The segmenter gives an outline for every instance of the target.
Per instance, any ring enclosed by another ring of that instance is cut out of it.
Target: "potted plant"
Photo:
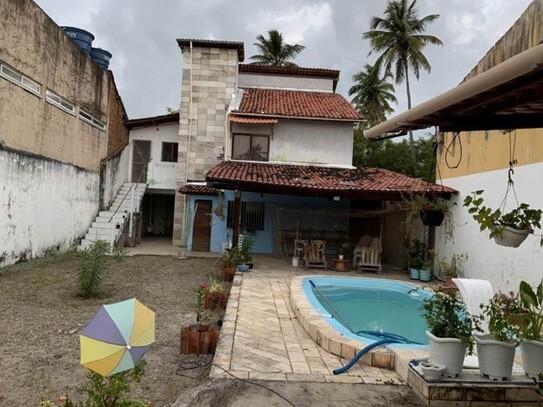
[[[431,281],[433,274],[432,272],[433,268],[433,257],[429,253],[428,256],[424,261],[422,265],[422,267],[419,271],[419,277],[421,281],[427,282]]]
[[[520,345],[523,367],[526,374],[533,378],[537,377],[537,372],[543,372],[543,279],[535,290],[525,281],[520,282],[519,292],[522,305],[522,316],[520,328]]]
[[[472,336],[473,324],[472,320],[464,305],[456,296],[455,292],[447,293],[442,293],[436,291],[432,297],[424,300],[422,307],[422,314],[426,321],[429,329],[426,333],[430,340],[430,363],[438,365],[440,364],[446,366],[444,377],[455,378],[461,373],[466,352],[466,349],[470,355],[473,350],[473,338]]]
[[[204,304],[206,309],[213,310],[218,308],[225,310],[228,299],[228,293],[224,286],[219,282],[212,276],[210,276],[206,291],[205,292]]]
[[[217,195],[218,199],[217,200],[217,205],[215,209],[214,208],[214,212],[218,218],[219,217],[223,221],[225,217],[224,213],[223,200],[223,196],[224,196],[222,191],[219,191]]]
[[[243,271],[253,268],[252,257],[250,254],[250,250],[251,250],[254,244],[254,240],[252,236],[245,230],[240,237],[240,244],[236,249],[238,254],[238,270]],[[239,266],[242,266],[241,269]]]
[[[415,217],[419,216],[424,225],[429,226],[441,226],[450,208],[448,201],[440,197],[431,197],[424,195],[411,195],[409,199],[406,200],[407,214],[407,219],[408,223],[411,223]]]
[[[451,256],[451,259],[449,262],[446,257],[445,257],[438,261],[438,263],[441,275],[445,281],[448,285],[452,284],[452,279],[458,277],[460,270],[464,263],[466,263],[469,257],[467,253],[456,253]]]
[[[541,228],[541,221],[543,210],[539,209],[532,209],[524,202],[510,212],[504,213],[499,209],[494,210],[484,205],[484,200],[482,196],[483,190],[478,190],[467,196],[464,200],[464,206],[468,208],[468,211],[479,224],[481,231],[488,229],[490,230],[489,238],[493,238],[498,245],[510,247],[518,247],[534,229]],[[543,237],[540,242],[543,247]]]
[[[488,333],[474,334],[474,338],[477,346],[477,351],[479,363],[479,368],[482,374],[490,379],[499,381],[509,379],[512,373],[515,349],[518,344],[520,329],[519,325],[522,318],[522,308],[520,299],[518,294],[511,292],[507,294],[499,292],[492,297],[488,304],[481,304],[482,314],[473,318],[477,332],[485,332],[483,326],[488,323]]]
[[[232,281],[235,275],[236,267],[239,261],[238,252],[237,248],[226,248],[222,256],[222,266],[220,270],[219,275],[221,281]]]
[[[416,238],[412,243],[409,250],[409,261],[410,279],[416,280],[420,279],[420,270],[422,269],[424,262],[426,258],[427,248],[426,244],[422,241]]]

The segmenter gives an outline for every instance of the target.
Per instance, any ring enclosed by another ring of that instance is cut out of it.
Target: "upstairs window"
[[[46,90],[46,101],[65,111],[70,114],[75,115],[75,107],[72,103],[51,91],[50,90]]]
[[[232,159],[237,160],[260,161],[269,161],[269,136],[265,135],[239,134],[233,134]]]
[[[263,231],[265,222],[265,202],[244,202],[241,202],[240,209],[241,228],[250,231]],[[228,201],[227,214],[227,228],[233,228],[233,201]]]
[[[0,76],[17,85],[18,85],[36,95],[41,97],[41,85],[22,74],[18,72],[12,68],[0,62]]]
[[[79,118],[83,121],[103,131],[105,131],[106,127],[106,123],[103,122],[99,120],[90,114],[81,109],[79,111]]]
[[[161,161],[164,162],[177,162],[178,160],[178,143],[167,142],[163,142],[162,145],[162,150]]]

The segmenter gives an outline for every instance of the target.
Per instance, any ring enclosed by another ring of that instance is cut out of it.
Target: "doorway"
[[[151,141],[147,140],[133,140],[133,149],[132,172],[132,183],[146,183],[147,179],[147,166],[150,161],[151,153]]]
[[[194,219],[192,239],[192,251],[203,252],[209,252],[210,250],[211,227],[212,205],[212,200],[196,200],[196,210]]]

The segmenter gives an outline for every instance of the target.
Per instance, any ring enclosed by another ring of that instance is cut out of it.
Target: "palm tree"
[[[418,81],[421,68],[428,72],[432,71],[431,66],[422,51],[427,44],[442,45],[442,41],[434,36],[423,34],[427,26],[438,19],[440,15],[434,14],[428,15],[422,18],[418,18],[418,11],[415,7],[417,0],[413,0],[410,5],[407,0],[394,0],[388,2],[383,18],[379,17],[373,17],[370,26],[371,30],[363,34],[363,39],[369,39],[372,49],[370,53],[380,53],[375,65],[383,65],[388,73],[394,64],[394,76],[396,84],[400,84],[405,80],[407,93],[408,108],[412,108],[409,79],[410,68]],[[414,169],[416,175],[416,156],[413,141],[413,134],[409,131],[409,138],[411,149]]]
[[[289,60],[293,59],[305,49],[304,45],[296,44],[292,45],[284,42],[282,33],[279,33],[277,30],[273,29],[268,31],[268,38],[266,38],[261,34],[256,37],[257,42],[252,45],[255,45],[260,53],[249,57],[255,62],[251,62],[251,64],[284,66],[298,66]]]
[[[357,110],[363,118],[367,120],[366,124],[370,127],[386,119],[386,114],[393,112],[393,108],[390,106],[390,102],[398,103],[394,93],[394,86],[386,80],[393,75],[387,71],[381,79],[380,74],[380,66],[376,65],[372,66],[366,63],[363,70],[352,76],[355,83],[349,90],[348,95],[353,97],[352,102]]]

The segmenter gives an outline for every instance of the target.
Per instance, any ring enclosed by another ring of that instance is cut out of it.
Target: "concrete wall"
[[[191,49],[187,46],[183,55],[182,87],[181,94],[179,136],[179,165],[177,170],[176,181],[179,186],[184,184],[189,180],[204,180],[206,172],[221,161],[217,158],[219,152],[224,148],[227,132],[225,123],[227,107],[236,88],[238,53],[237,49],[230,49],[199,47]],[[173,244],[181,244],[185,206],[185,199],[183,195],[176,194]]]
[[[247,87],[274,88],[287,89],[306,90],[328,92],[333,92],[333,80],[328,78],[315,78],[299,76],[266,75],[262,74],[245,73],[240,73],[238,77],[238,85],[240,88]]]
[[[300,120],[280,120],[273,128],[273,137],[270,137],[270,161],[342,165],[348,166],[352,165],[353,140],[353,123]],[[244,133],[270,135],[272,131],[269,125],[252,125],[232,123],[231,129],[232,133]],[[227,149],[228,156],[231,156],[231,147],[232,139],[229,137]]]
[[[109,208],[123,184],[129,181],[130,153],[130,147],[127,146],[117,154],[102,163],[102,199],[100,204],[102,208]]]
[[[95,64],[32,0],[0,0],[0,36],[2,43],[0,50],[0,60],[41,85],[41,96],[29,92],[0,77],[0,140],[8,147],[48,157],[94,171],[99,171],[100,160],[106,156],[107,146],[107,133],[82,121],[75,115],[70,114],[45,101],[45,90],[49,89],[74,104],[77,109],[81,108],[103,122],[107,122],[108,106],[108,81],[106,73]]]
[[[0,267],[17,262],[43,256],[52,255],[75,247],[79,238],[83,236],[97,213],[98,203],[99,176],[97,172],[89,171],[55,161],[11,151],[0,150],[0,172],[2,179],[0,190]]]
[[[128,118],[121,98],[116,87],[114,78],[112,73],[109,71],[107,72],[109,89],[108,94],[108,124],[107,131],[108,135],[107,144],[107,157],[117,152],[128,144],[129,138],[129,132],[124,123]]]
[[[487,237],[490,233],[486,230],[481,232],[476,222],[462,205],[465,197],[473,191],[484,189],[485,205],[494,209],[499,207],[505,193],[507,178],[507,170],[503,169],[484,173],[444,179],[442,183],[459,191],[459,195],[452,198],[459,204],[452,209],[455,223],[454,241],[447,241],[443,238],[436,238],[436,248],[441,255],[450,258],[455,253],[468,252],[469,259],[465,266],[466,277],[488,279],[491,283],[495,290],[505,290],[518,289],[519,282],[523,279],[535,284],[541,280],[543,267],[543,250],[539,244],[540,236],[529,236],[518,249],[499,246]],[[541,174],[543,174],[543,163],[521,166],[515,168],[516,191],[520,202],[525,202],[536,208],[543,208],[543,189],[533,187],[540,184]],[[515,205],[514,196],[508,196],[506,211],[513,209]],[[542,230],[536,230],[536,235],[541,235]],[[439,237],[439,227],[435,233]]]
[[[153,126],[132,129],[130,132],[130,147],[132,151],[134,140],[147,140],[151,141],[151,160],[149,164],[147,175],[147,180],[150,189],[176,189],[176,174],[178,163],[172,162],[162,162],[162,142],[179,143],[179,134],[178,136],[179,127],[179,123],[166,123]]]

